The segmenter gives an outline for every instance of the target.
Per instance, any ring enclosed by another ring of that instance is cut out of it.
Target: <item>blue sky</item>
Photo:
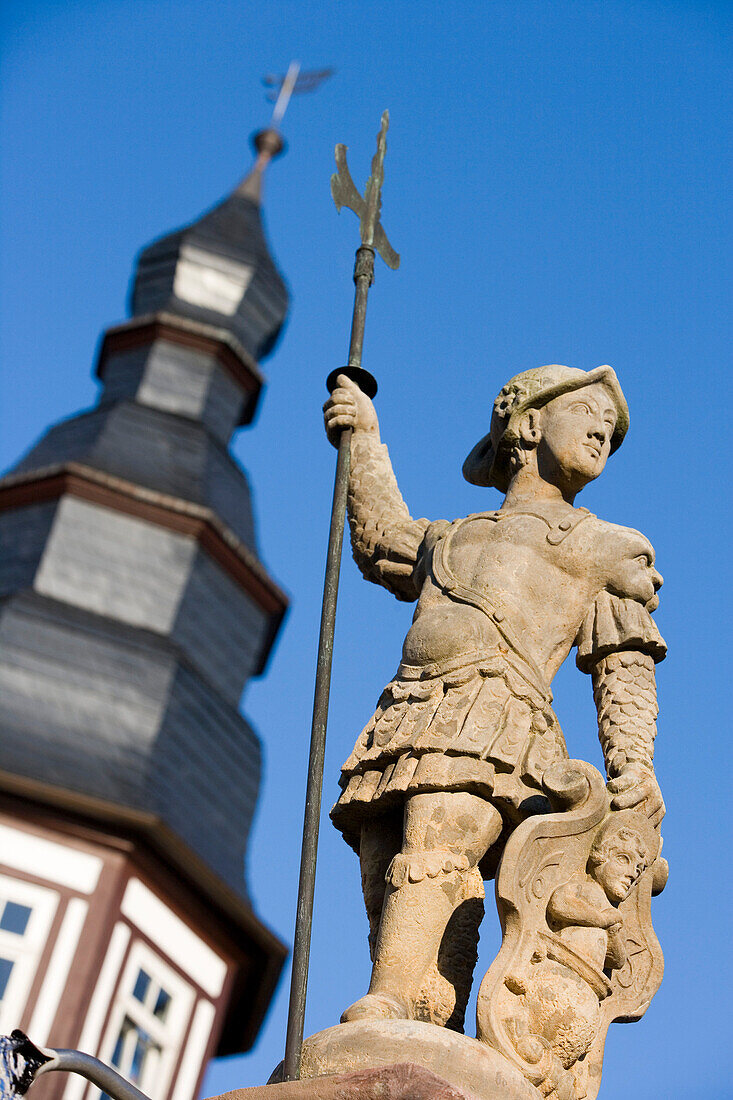
[[[259,914],[288,942],[292,939],[315,650],[334,456],[319,428],[325,375],[346,358],[357,223],[349,212],[337,217],[328,190],[335,141],[347,142],[353,176],[363,186],[382,109],[392,111],[382,220],[403,265],[395,274],[380,265],[370,301],[364,363],[379,378],[378,410],[400,483],[414,515],[449,518],[497,505],[497,495],[466,485],[459,472],[464,455],[484,432],[495,393],[513,373],[546,362],[615,366],[633,418],[626,443],[581,501],[603,517],[643,530],[652,539],[666,582],[657,619],[671,652],[659,671],[660,717],[656,766],[669,809],[663,830],[672,876],[653,913],[668,968],[662,988],[641,1024],[610,1029],[601,1098],[718,1098],[733,1095],[722,1055],[729,1045],[729,809],[727,577],[729,561],[730,303],[730,5],[694,0],[490,0],[482,3],[210,0],[70,0],[18,3],[3,11],[1,216],[2,467],[10,465],[51,422],[94,402],[93,354],[101,330],[124,317],[133,256],[148,240],[197,216],[233,186],[251,163],[247,135],[268,119],[260,76],[298,58],[309,68],[335,65],[337,74],[314,95],[294,100],[284,124],[290,152],[268,174],[265,208],[272,249],[293,291],[292,313],[283,341],[265,369],[270,381],[257,423],[237,438],[235,451],[252,476],[262,557],[292,597],[292,609],[267,675],[247,689],[243,705],[264,740],[267,765],[247,875]],[[335,797],[338,768],[393,670],[412,610],[362,580],[346,557],[339,608],[324,807]],[[307,1033],[332,1024],[369,981],[357,861],[326,821],[322,828]],[[285,979],[253,1053],[211,1066],[203,1094],[263,1082],[282,1054],[287,996]],[[600,764],[590,683],[569,664],[556,681],[557,708],[572,753]],[[490,900],[482,934],[479,977],[497,950],[498,924]]]

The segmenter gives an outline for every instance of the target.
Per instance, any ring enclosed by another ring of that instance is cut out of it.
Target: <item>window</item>
[[[16,935],[23,936],[26,930],[32,911],[30,906],[24,905],[11,901],[5,901],[2,913],[0,917],[0,930],[8,931]]]
[[[242,264],[233,260],[190,245],[183,245],[175,270],[174,283],[174,295],[180,299],[202,308],[211,310],[226,316],[233,316],[241,302],[253,276],[253,269],[251,265]]]
[[[162,1050],[161,1043],[155,1041],[148,1030],[141,1026],[141,1019],[148,1023],[151,1018],[164,1023],[172,996],[142,968],[137,973],[132,993],[132,997],[140,1007],[135,1013],[137,1020],[126,1014],[123,1019],[111,1058],[112,1064],[125,1076],[134,1083],[140,1083],[144,1072],[149,1077],[148,1066],[157,1064]]]
[[[58,894],[54,891],[0,874],[0,1033],[6,1033],[18,1026],[58,904]]]
[[[100,1054],[124,1076],[155,1100],[166,1095],[195,999],[193,989],[144,944],[138,942],[133,945],[123,973]],[[91,1096],[100,1095],[95,1089]]]

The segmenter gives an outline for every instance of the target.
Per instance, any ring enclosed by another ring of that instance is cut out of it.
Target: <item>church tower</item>
[[[263,672],[288,602],[259,559],[247,477],[228,449],[232,432],[252,421],[264,383],[258,363],[273,350],[286,317],[289,295],[264,238],[260,200],[262,170],[283,148],[278,132],[266,129],[255,138],[258,157],[252,172],[232,194],[194,223],[161,238],[140,252],[134,274],[130,321],[106,330],[96,359],[101,391],[96,407],[54,425],[0,483],[0,1034],[20,1025],[36,1044],[80,1048],[114,1065],[155,1100],[192,1100],[209,1056],[247,1050],[257,1033],[287,952],[253,911],[243,879],[247,837],[260,783],[260,742],[237,706],[247,680]],[[52,1100],[99,1100],[99,1092],[78,1076],[50,1075],[34,1086]]]

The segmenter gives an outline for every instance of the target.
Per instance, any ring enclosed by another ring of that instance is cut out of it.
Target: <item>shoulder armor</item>
[[[550,527],[546,537],[548,543],[552,545],[559,545],[567,537],[585,520],[591,518],[596,518],[590,511],[582,507],[574,509],[572,514],[564,518],[556,524]]]

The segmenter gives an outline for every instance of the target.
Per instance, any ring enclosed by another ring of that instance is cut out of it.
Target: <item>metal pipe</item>
[[[41,1065],[36,1072],[36,1079],[43,1073],[54,1071],[63,1071],[77,1073],[93,1083],[114,1100],[150,1100],[147,1096],[109,1066],[97,1059],[80,1051],[71,1049],[48,1049],[40,1048],[44,1054],[48,1055],[50,1060]]]
[[[38,1077],[46,1072],[59,1071],[78,1073],[97,1086],[113,1100],[150,1100],[147,1096],[109,1066],[97,1059],[78,1050],[37,1047],[24,1032],[17,1029],[8,1036],[0,1036],[0,1097],[4,1100],[15,1100],[23,1095]]]

